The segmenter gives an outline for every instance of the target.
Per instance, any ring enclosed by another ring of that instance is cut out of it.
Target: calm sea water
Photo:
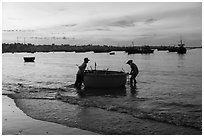
[[[121,109],[127,113],[140,118],[144,118],[185,126],[189,126],[201,129],[202,107],[202,49],[194,49],[192,50],[188,50],[187,54],[183,55],[179,55],[176,53],[169,53],[166,51],[155,51],[154,54],[147,55],[135,54],[129,55],[124,52],[115,52],[115,55],[110,55],[107,53],[95,53],[91,52],[83,53],[66,52],[44,53],[36,53],[32,54],[28,53],[4,53],[2,56],[2,83],[3,93],[10,92],[21,92],[23,87],[23,92],[40,89],[38,92],[45,92],[43,89],[50,90],[49,93],[54,94],[62,89],[67,93],[77,94],[72,86],[75,81],[75,76],[78,69],[76,64],[80,65],[83,61],[83,57],[87,57],[91,60],[88,65],[88,69],[94,68],[95,61],[97,65],[96,69],[105,69],[129,72],[130,68],[126,63],[130,58],[137,64],[140,72],[137,78],[137,85],[135,89],[130,89],[128,82],[123,92],[124,94],[105,95],[103,94],[99,95],[91,94],[83,97],[91,101],[98,101],[98,104],[94,107],[99,107],[103,104],[109,104],[109,110],[113,109],[115,111],[121,112]],[[24,63],[23,58],[25,56],[35,56],[36,59],[35,63]]]

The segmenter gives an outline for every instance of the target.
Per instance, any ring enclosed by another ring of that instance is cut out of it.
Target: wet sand
[[[35,99],[15,98],[15,94],[13,97],[17,106],[26,114],[31,117],[39,120],[52,122],[71,127],[79,128],[84,130],[93,131],[91,132],[107,135],[201,135],[203,131],[188,127],[178,126],[166,123],[156,121],[147,119],[140,119],[132,116],[125,113],[120,113],[112,111],[105,110],[100,108],[96,108],[87,106],[80,106],[76,104],[72,104],[63,102],[59,100],[41,99]],[[79,132],[82,134],[84,132]],[[60,134],[62,133],[57,132]],[[58,129],[55,130],[58,131]],[[87,132],[84,133],[87,134]],[[71,133],[66,133],[69,134]]]
[[[16,106],[13,99],[3,95],[2,98],[2,104],[3,102],[2,109],[2,134],[5,135],[95,135],[97,134],[89,131],[88,131],[75,128],[72,128],[64,126],[59,124],[43,121],[33,119],[28,116],[24,113],[18,108]]]

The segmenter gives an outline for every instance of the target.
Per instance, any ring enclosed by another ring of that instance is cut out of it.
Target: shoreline
[[[116,46],[110,45],[94,45],[90,44],[78,46],[76,45],[63,44],[59,45],[43,45],[35,44],[27,43],[29,44],[17,43],[12,43],[10,44],[6,43],[2,43],[2,53],[11,53],[26,52],[30,53],[41,52],[74,52],[78,53],[85,52],[104,53],[108,53],[114,51],[122,51],[126,52],[135,50],[138,51],[138,49],[145,47],[146,45],[138,45],[133,47],[131,46],[119,46],[119,47],[115,45]],[[172,45],[162,45],[164,46],[156,45],[147,45],[152,49],[163,50],[169,51],[168,50],[173,48],[176,46]],[[202,46],[196,46],[192,47],[188,46],[188,50],[193,49],[202,48]],[[21,47],[13,49],[15,48],[12,48],[17,45],[18,45]],[[46,49],[44,48],[48,46],[53,46],[48,48],[50,49]],[[141,54],[145,52],[139,52]],[[177,48],[179,47],[178,45]]]
[[[156,121],[147,119],[139,119],[125,113],[120,113],[92,107],[88,107],[80,106],[76,104],[71,104],[56,100],[38,99],[34,99],[16,98],[14,96],[14,100],[18,108],[20,108],[25,114],[34,119],[42,120],[43,121],[47,121],[60,124],[65,126],[78,128],[104,135],[201,135],[203,130],[199,130],[192,128],[188,127],[178,126],[166,123]]]
[[[60,124],[53,123],[45,121],[35,120],[28,116],[19,109],[14,102],[15,101],[7,96],[3,95],[2,96],[2,135],[96,135],[96,133],[76,128],[67,127]]]

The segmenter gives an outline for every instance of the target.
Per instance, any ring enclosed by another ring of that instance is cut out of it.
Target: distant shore
[[[115,51],[124,51],[137,50],[143,47],[145,47],[143,46],[126,46],[118,47],[120,46],[102,45],[93,45],[91,44],[79,46],[75,45],[64,44],[58,45],[53,44],[49,45],[36,45],[28,43],[29,44],[17,43],[3,43],[2,46],[2,53],[6,53],[23,52],[27,52],[31,53],[40,52],[89,52],[91,51],[97,53],[101,53]],[[153,46],[145,45],[146,46],[148,46],[152,49],[163,50],[167,50],[172,48],[176,46]],[[203,48],[200,46],[196,47],[185,47],[188,49]]]

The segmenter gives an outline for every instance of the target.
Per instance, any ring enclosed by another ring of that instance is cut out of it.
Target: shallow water
[[[128,55],[123,52],[118,52],[114,55],[110,55],[107,53],[95,53],[91,52],[83,53],[66,52],[44,53],[36,53],[32,54],[28,53],[4,53],[2,56],[2,81],[3,94],[6,94],[6,92],[25,93],[23,97],[28,98],[36,98],[55,99],[56,93],[60,93],[62,101],[73,103],[83,106],[89,106],[101,108],[111,111],[116,111],[122,113],[126,113],[141,118],[146,118],[178,125],[189,126],[201,129],[202,103],[202,49],[195,49],[193,50],[188,50],[187,55],[179,55],[175,53],[170,53],[163,51],[157,51],[153,54],[147,55],[136,54]],[[133,59],[138,66],[140,72],[137,78],[137,84],[136,88],[130,89],[128,81],[126,85],[126,89],[116,90],[90,90],[83,91],[84,94],[78,94],[76,90],[73,87],[77,70],[76,64],[80,65],[82,62],[84,57],[88,57],[91,60],[88,65],[88,69],[93,69],[96,61],[96,69],[105,69],[121,71],[123,70],[127,72],[131,70],[126,63],[128,59]],[[36,60],[35,63],[23,63],[23,56],[35,56]]]

